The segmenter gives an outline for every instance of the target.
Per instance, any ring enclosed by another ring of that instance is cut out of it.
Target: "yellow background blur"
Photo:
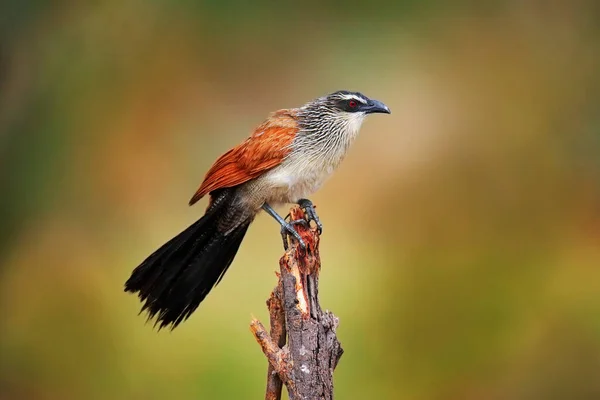
[[[186,204],[214,159],[242,139],[273,110],[295,106],[338,89],[356,90],[386,103],[393,114],[370,116],[339,172],[313,198],[325,227],[322,242],[321,302],[340,317],[339,337],[346,351],[334,376],[338,399],[600,399],[600,3],[594,1],[435,2],[430,0],[377,3],[350,1],[327,4],[313,1],[265,5],[234,1],[8,1],[0,8],[0,399],[262,399],[267,363],[248,329],[251,313],[267,322],[265,301],[276,281],[274,274],[282,251],[276,223],[263,215],[255,221],[228,274],[187,323],[173,331],[156,333],[138,314],[139,300],[121,290],[132,269],[156,248],[201,216],[207,200],[190,209]]]

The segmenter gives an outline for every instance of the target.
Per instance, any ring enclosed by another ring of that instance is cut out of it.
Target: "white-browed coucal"
[[[208,171],[201,185],[189,202],[190,206],[208,194],[210,199],[204,216],[158,249],[137,267],[125,284],[125,291],[138,294],[150,319],[155,318],[159,328],[170,326],[174,328],[193,313],[212,288],[218,284],[232,262],[251,223],[260,211],[264,210],[280,224],[285,247],[288,235],[293,237],[303,245],[302,240],[293,227],[294,223],[307,223],[313,220],[320,230],[321,224],[308,197],[317,190],[336,168],[345,156],[350,145],[356,137],[367,114],[391,112],[387,106],[358,92],[339,91],[311,101],[301,107],[277,111],[256,128],[250,137],[221,156]],[[285,203],[297,203],[305,210],[308,221],[287,221],[276,213],[272,206]]]

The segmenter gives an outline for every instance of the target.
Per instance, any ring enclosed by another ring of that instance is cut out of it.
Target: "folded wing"
[[[241,144],[233,148],[221,156],[213,165],[207,173],[201,185],[189,202],[192,205],[209,193],[218,189],[236,186],[246,182],[279,165],[291,149],[291,144],[298,130],[298,126],[295,114],[292,110],[280,110],[256,128],[252,135]]]

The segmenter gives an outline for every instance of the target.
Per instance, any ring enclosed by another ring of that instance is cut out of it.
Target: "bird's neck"
[[[365,115],[359,113],[347,116],[327,115],[321,115],[319,118],[312,115],[303,116],[300,112],[299,117],[300,130],[295,140],[295,146],[297,150],[303,152],[307,158],[315,160],[319,159],[326,160],[328,164],[335,168],[341,162],[352,143],[358,134],[365,117]]]

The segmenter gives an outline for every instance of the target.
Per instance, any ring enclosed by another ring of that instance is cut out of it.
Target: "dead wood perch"
[[[266,400],[277,400],[281,398],[282,383],[286,385],[290,400],[309,399],[333,399],[333,372],[343,352],[335,333],[339,320],[330,312],[321,310],[318,298],[318,281],[320,268],[319,245],[319,236],[316,229],[296,225],[295,227],[306,244],[306,250],[302,249],[295,240],[291,239],[289,248],[280,260],[280,271],[278,275],[278,283],[267,301],[270,317],[270,335],[260,321],[253,319],[250,326],[252,332],[269,362],[266,396]],[[290,210],[291,220],[304,218],[304,212],[297,206]]]

